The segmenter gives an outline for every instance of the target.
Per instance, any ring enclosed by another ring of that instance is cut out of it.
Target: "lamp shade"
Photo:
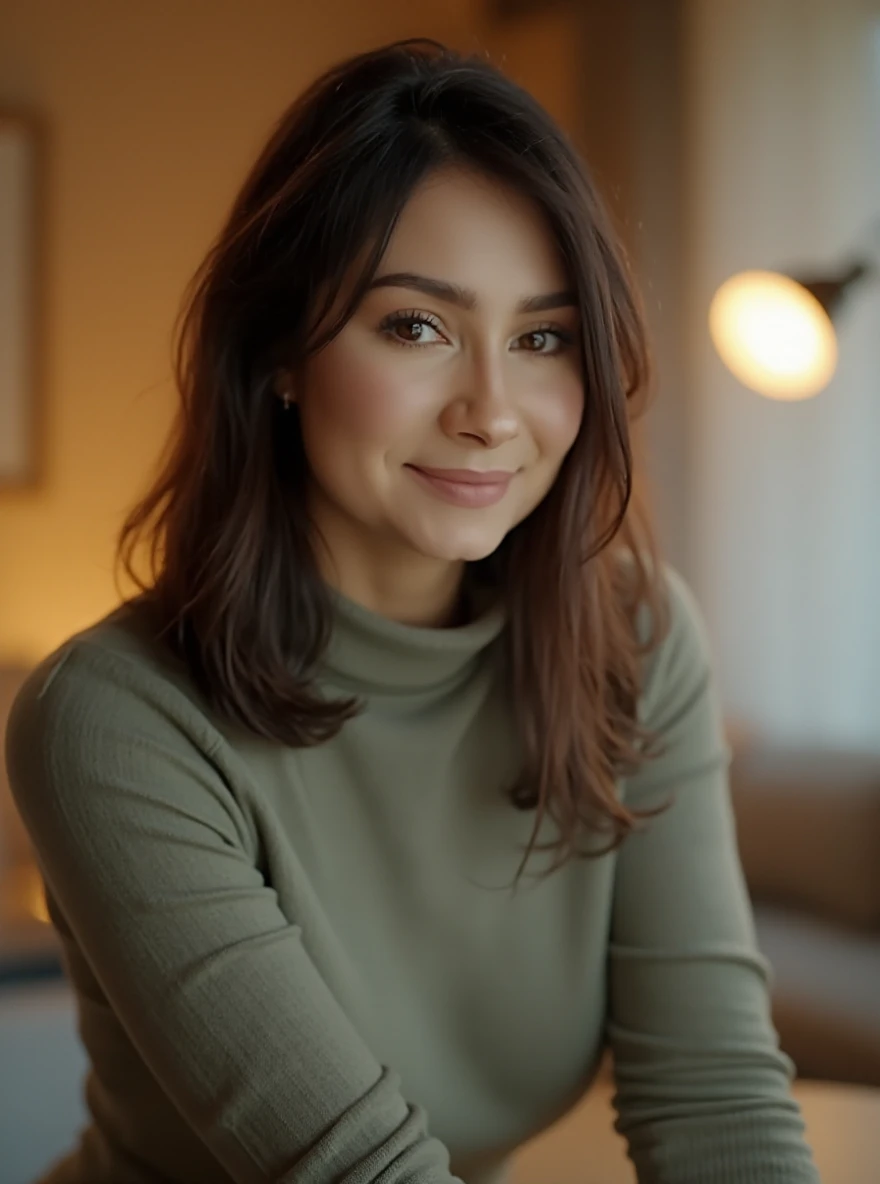
[[[725,365],[744,385],[761,394],[781,400],[796,400],[811,397],[825,388],[835,372],[837,361],[836,336],[829,316],[818,299],[800,283],[779,273],[767,271],[747,271],[736,274],[722,284],[711,302],[709,313],[709,328],[714,345]]]

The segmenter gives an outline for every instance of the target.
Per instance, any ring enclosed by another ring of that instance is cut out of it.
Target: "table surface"
[[[613,1083],[605,1079],[596,1082],[582,1101],[556,1125],[521,1148],[515,1155],[510,1184],[635,1184],[635,1171],[625,1152],[625,1141],[612,1129],[615,1115],[611,1102]],[[792,1090],[801,1107],[806,1126],[806,1138],[812,1150],[823,1184],[877,1184],[880,1172],[880,1089],[823,1082],[797,1081]]]

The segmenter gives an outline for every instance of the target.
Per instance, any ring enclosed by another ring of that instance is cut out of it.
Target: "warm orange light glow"
[[[797,400],[813,396],[825,388],[835,372],[837,361],[836,335],[828,315],[814,296],[794,280],[778,273],[762,271],[747,271],[735,275],[722,284],[713,298],[709,313],[709,327],[714,345],[729,370],[747,387],[768,397],[785,400]]]
[[[42,923],[49,923],[50,919],[46,904],[44,887],[40,878],[36,875],[31,884],[27,904],[28,910],[34,919]]]
[[[2,879],[0,895],[0,914],[4,923],[17,925],[25,921],[35,921],[48,924],[50,920],[46,904],[44,885],[38,869],[34,863],[19,863],[6,871]]]

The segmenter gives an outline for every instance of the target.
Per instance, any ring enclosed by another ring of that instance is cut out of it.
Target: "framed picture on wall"
[[[37,174],[37,131],[35,123],[24,117],[0,112],[0,488],[30,484],[36,479],[37,459],[36,368]]]

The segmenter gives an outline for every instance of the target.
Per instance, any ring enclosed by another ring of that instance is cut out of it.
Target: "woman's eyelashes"
[[[394,343],[408,347],[432,343],[438,339],[446,340],[441,332],[439,321],[429,314],[411,311],[409,312],[396,312],[384,318],[380,324],[380,330]],[[397,334],[399,330],[405,330],[403,337]]]
[[[525,347],[526,352],[534,353],[539,356],[552,356],[566,351],[574,344],[575,336],[572,332],[559,326],[545,325],[527,331],[517,337],[517,341],[529,340],[531,344]],[[555,343],[555,347],[551,349],[542,348],[548,344]],[[534,347],[537,340],[538,346]]]
[[[413,310],[405,312],[396,312],[385,317],[380,323],[379,330],[393,343],[408,348],[419,347],[448,340],[442,332],[439,320],[430,314]],[[513,347],[538,356],[554,356],[568,350],[575,342],[575,334],[556,324],[542,324],[517,335],[513,340],[518,344]]]

